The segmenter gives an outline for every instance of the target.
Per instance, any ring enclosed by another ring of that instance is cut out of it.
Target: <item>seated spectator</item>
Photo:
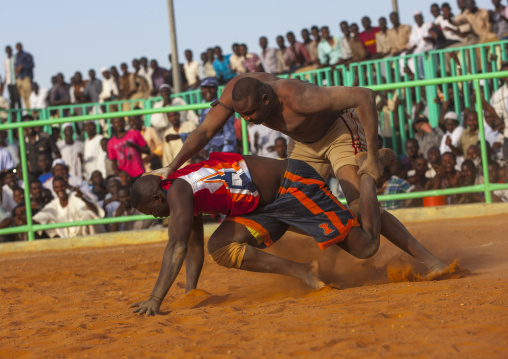
[[[40,177],[39,175],[38,180],[42,185],[51,180],[53,176],[51,171],[52,167],[52,162],[49,156],[45,153],[40,153],[38,156],[37,161],[37,165],[39,169],[40,167],[41,172]]]
[[[296,41],[295,37],[293,32],[289,32],[285,35],[290,45],[284,55],[284,60],[285,64],[289,67],[289,72],[294,72],[300,68],[305,66],[311,64],[311,60],[307,50],[305,46],[300,42]]]
[[[426,174],[429,169],[427,161],[422,157],[416,158],[414,168],[407,172],[408,182],[413,185],[414,185],[416,189],[421,190],[425,189],[427,184],[429,180],[426,176]]]
[[[114,216],[115,217],[136,215],[143,214],[131,206],[130,195],[130,187],[123,186],[118,189],[118,197],[120,204],[115,211]],[[142,221],[134,221],[118,223],[111,223],[109,229],[112,232],[121,231],[140,230],[149,228],[157,225],[158,224],[156,220],[146,220]]]
[[[420,155],[418,142],[414,139],[408,139],[406,142],[405,147],[406,153],[406,157],[403,157],[400,162],[405,166],[406,171],[409,171],[415,168],[416,162]]]
[[[362,21],[362,26],[364,27],[364,31],[358,34],[358,38],[369,53],[373,58],[377,58],[376,43],[376,34],[380,31],[380,27],[372,27],[370,18],[368,16],[364,16],[361,21]],[[386,20],[385,23],[386,26]]]
[[[287,149],[287,142],[286,138],[282,137],[279,137],[275,140],[274,149],[277,155],[277,159],[282,160],[286,159],[288,158]]]
[[[32,205],[32,214],[34,214],[41,209],[53,199],[50,191],[46,191],[38,180],[31,180],[29,184],[30,196],[31,201]]]
[[[119,179],[114,177],[110,177],[106,182],[106,186],[108,191],[102,203],[102,207],[103,207],[106,213],[106,217],[113,217],[116,210],[120,204],[118,200],[118,190],[121,186],[121,183]]]
[[[101,70],[104,78],[102,82],[102,89],[99,95],[99,102],[112,101],[116,99],[119,95],[118,87],[115,80],[105,66]]]
[[[276,53],[278,70],[277,72],[280,74],[284,74],[289,72],[289,66],[287,65],[286,64],[284,60],[286,53],[288,50],[284,42],[284,38],[282,35],[278,35],[276,39],[277,45],[278,43],[279,48]]]
[[[477,175],[477,171],[474,163],[470,160],[465,160],[461,166],[461,176],[459,182],[460,187],[476,185],[477,184],[483,184],[484,180],[482,176]],[[456,204],[479,203],[484,201],[484,194],[479,192],[475,192],[471,193],[463,193],[456,195]]]
[[[58,223],[74,221],[82,221],[92,219],[98,219],[104,217],[104,211],[95,203],[86,198],[78,188],[70,194],[67,193],[67,183],[62,177],[55,177],[53,180],[53,190],[56,194],[56,198],[49,203],[37,213],[33,217],[34,223],[39,224]],[[58,237],[63,238],[70,238],[78,236],[91,235],[98,233],[98,226],[90,225],[85,226],[61,228],[48,230],[45,231],[50,238]]]
[[[103,152],[100,144],[103,138],[102,134],[97,134],[97,129],[95,121],[84,121],[84,130],[87,135],[87,137],[84,142],[83,149],[83,177],[86,179],[90,179],[92,173],[96,170],[100,171],[103,176],[107,175],[106,174],[106,164],[103,156],[101,156],[102,152]]]
[[[2,207],[9,213],[11,213],[13,209],[18,205],[14,200],[14,190],[19,188],[23,188],[24,185],[22,180],[18,179],[17,175],[14,170],[15,169],[11,169],[2,173],[3,177],[2,186]]]
[[[187,103],[180,97],[171,98],[172,91],[169,85],[165,84],[160,86],[159,93],[161,97],[162,95],[163,100],[155,103],[152,108],[158,108],[174,106],[178,106],[187,105]],[[156,113],[151,115],[150,122],[152,127],[154,127],[159,133],[161,135],[165,132],[170,125],[167,119],[167,113]],[[199,122],[198,117],[194,111],[190,110],[188,111],[180,111],[180,121],[183,123],[188,122],[192,122],[196,127]]]
[[[92,172],[91,176],[90,181],[92,187],[91,191],[97,198],[99,202],[99,203],[104,201],[107,194],[108,194],[108,190],[107,189],[101,172],[96,170],[96,171]]]
[[[230,60],[230,55],[223,55],[222,50],[219,46],[214,47],[215,60],[213,66],[216,73],[216,77],[220,84],[223,85],[229,81],[237,75],[231,67]]]
[[[478,8],[474,0],[465,0],[465,11],[460,14],[456,15],[454,19],[454,24],[457,25],[468,23],[479,38],[479,43],[483,43],[490,42],[498,40],[497,35],[491,31],[491,24],[489,20],[489,14],[486,9]]]
[[[461,173],[455,169],[456,163],[455,154],[448,152],[444,154],[443,153],[441,161],[442,165],[443,166],[436,168],[436,176],[433,181],[431,188],[434,189],[439,189],[454,188],[459,187],[460,183]],[[449,204],[454,204],[456,201],[456,196],[449,196],[448,199]]]
[[[162,167],[161,161],[162,153],[162,149],[163,143],[161,138],[157,131],[153,128],[144,126],[144,123],[141,115],[136,116],[129,116],[129,124],[131,129],[139,131],[143,137],[148,146],[150,150],[150,155],[143,154],[142,157],[146,173],[151,171]]]
[[[245,59],[245,54],[242,55],[240,51],[240,45],[237,43],[233,43],[232,46],[232,54],[231,54],[229,59],[232,71],[237,74],[241,74],[246,72],[246,70],[243,66],[242,63]]]
[[[13,161],[10,153],[7,149],[0,146],[0,171],[2,171],[10,169],[15,167],[15,165]]]
[[[377,58],[381,58],[389,56],[391,53],[391,43],[388,34],[387,21],[385,17],[379,17],[379,32],[377,32],[375,36],[376,46],[376,50]]]
[[[389,166],[389,172],[391,176],[389,180],[383,185],[383,192],[386,196],[386,194],[408,193],[413,190],[414,186],[410,184],[406,179],[406,171],[404,166],[401,162],[397,162]],[[407,207],[412,200],[392,200],[390,201],[385,201],[381,202],[381,206],[386,209],[394,209]]]
[[[183,144],[182,138],[180,134],[182,134],[184,138],[187,138],[188,134],[193,131],[197,127],[191,122],[189,121],[181,123],[180,118],[180,112],[168,112],[166,116],[171,125],[164,133],[163,136],[164,143],[163,144],[162,165],[166,166],[171,163],[179,152]]]
[[[69,192],[78,189],[92,202],[97,202],[97,199],[88,186],[88,182],[77,176],[70,175],[68,167],[62,159],[54,159],[52,166],[52,177],[43,183],[43,187],[51,191],[52,196],[56,198],[56,193],[53,192],[53,181],[55,177],[60,177],[64,179],[67,185],[67,189]]]
[[[454,154],[457,156],[465,155],[468,148],[472,145],[476,145],[478,141],[479,130],[478,127],[478,118],[477,113],[473,111],[469,111],[465,119],[467,127],[462,133],[459,142],[457,146],[453,146],[453,144],[448,144]]]
[[[97,79],[96,76],[95,70],[91,69],[89,71],[89,79],[86,84],[84,88],[84,92],[83,93],[88,102],[91,102],[96,103],[100,101],[100,95],[102,91],[102,84],[101,80]]]
[[[246,44],[242,44],[239,46],[240,54],[244,59],[241,63],[246,72],[263,72],[263,69],[261,64],[261,60],[257,54],[248,52],[248,49]]]
[[[411,33],[411,27],[408,25],[400,24],[399,15],[395,12],[390,13],[390,20],[394,28],[387,30],[388,39],[390,43],[391,52],[391,56],[397,56],[405,54],[410,37]]]
[[[268,47],[268,41],[266,37],[262,36],[259,40],[259,44],[262,49],[262,51],[260,55],[263,68],[265,72],[273,74],[278,74],[277,55],[277,50],[274,48]]]
[[[475,167],[479,169],[479,173],[482,173],[482,169],[481,152],[477,145],[470,145],[466,151],[465,159],[470,160],[472,161],[475,166]]]
[[[133,130],[125,131],[125,121],[121,118],[113,118],[112,124],[115,134],[108,142],[107,146],[108,154],[108,158],[114,161],[113,166],[116,175],[121,171],[126,171],[133,179],[141,175],[145,172],[143,162],[141,156],[142,153],[149,155],[150,151],[145,141],[142,136],[138,131]]]
[[[502,78],[502,86],[492,94],[490,101],[490,105],[492,106],[501,122],[504,123],[504,132],[503,153],[503,157],[508,160],[508,110],[507,106],[508,100],[508,78]],[[508,62],[503,62],[500,67],[500,71],[508,71]]]
[[[72,123],[64,123],[62,127],[64,134],[64,139],[57,142],[57,145],[61,153],[61,157],[68,167],[69,169],[69,174],[81,178],[83,177],[83,160],[84,146],[82,141],[74,140],[74,129]]]
[[[191,50],[187,49],[185,52],[185,57],[187,61],[183,66],[188,87],[188,89],[195,89],[199,86],[200,80],[200,76],[199,72],[200,62],[193,60],[193,54]]]
[[[285,137],[285,135],[278,131],[273,130],[265,126],[258,126],[249,124],[248,133],[250,141],[251,153],[256,155],[261,156],[272,158],[276,158],[277,154],[274,150],[274,144],[276,139],[280,137]]]
[[[444,154],[446,152],[452,152],[451,146],[457,147],[461,137],[463,131],[463,127],[459,125],[458,117],[456,113],[452,111],[445,113],[444,119],[444,123],[446,130],[446,132],[443,137],[441,142],[440,149],[441,154]]]
[[[488,164],[489,177],[490,183],[494,184],[497,183],[503,183],[502,179],[500,175],[500,168],[499,163],[491,159]],[[503,190],[497,190],[492,192],[492,196],[493,202],[508,202],[508,189]]]
[[[18,206],[25,203],[25,199],[24,190],[23,188],[15,188],[13,191],[13,200],[15,204],[15,206]]]
[[[331,36],[329,30],[328,26],[323,26],[321,29],[321,35],[322,39],[318,46],[319,61],[322,67],[335,65],[343,61],[345,57],[341,48],[339,41],[337,37]]]
[[[418,144],[420,149],[420,153],[426,154],[431,147],[436,146],[439,148],[443,134],[442,130],[438,127],[433,128],[430,126],[428,118],[420,114],[413,123],[414,132],[414,136]]]
[[[442,157],[438,147],[437,146],[433,146],[428,150],[427,155],[428,165],[428,169],[425,175],[427,179],[428,178],[431,179],[435,178],[437,171],[441,166],[441,159]]]
[[[132,183],[132,178],[127,171],[120,171],[118,175],[118,177],[120,181],[120,185],[130,187]]]

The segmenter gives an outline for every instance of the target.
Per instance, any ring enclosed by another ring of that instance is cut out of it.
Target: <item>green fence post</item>
[[[474,82],[474,87],[476,99],[476,109],[478,116],[479,133],[481,146],[482,165],[484,180],[484,186],[485,199],[486,203],[492,203],[492,197],[491,193],[489,189],[490,182],[488,170],[488,166],[487,149],[484,130],[483,112],[481,94],[481,90],[478,78]]]
[[[33,226],[31,205],[29,180],[28,171],[26,152],[25,140],[23,132],[23,128],[19,128],[19,140],[20,154],[20,158],[22,169],[22,174],[24,185],[24,190],[27,226],[28,228],[27,233],[29,242],[34,240],[34,232],[32,226]]]

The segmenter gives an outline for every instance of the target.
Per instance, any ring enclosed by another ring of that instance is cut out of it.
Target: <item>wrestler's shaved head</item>
[[[232,101],[241,101],[248,97],[252,98],[255,100],[260,100],[263,95],[265,91],[264,84],[260,81],[254,78],[246,77],[241,79],[236,82],[233,88],[232,95]]]
[[[145,205],[152,201],[155,194],[160,191],[159,187],[160,179],[158,176],[149,175],[138,178],[135,182],[132,187],[130,196],[132,208],[137,208],[141,205]]]

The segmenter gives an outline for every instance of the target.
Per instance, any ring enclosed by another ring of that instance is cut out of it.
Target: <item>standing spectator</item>
[[[343,36],[339,38],[339,42],[343,56],[343,58],[347,61],[351,59],[352,57],[352,52],[349,41],[350,41],[350,28],[347,21],[341,21],[339,25],[340,30],[343,34]]]
[[[289,70],[289,66],[284,62],[285,55],[288,49],[285,45],[284,41],[284,37],[282,35],[278,35],[276,39],[279,48],[276,53],[278,70],[278,73],[281,74],[287,73]]]
[[[17,88],[16,81],[16,69],[15,62],[16,64],[16,59],[13,54],[11,46],[6,46],[5,51],[7,55],[6,59],[4,62],[5,75],[4,84],[8,84],[7,85],[10,101],[10,108],[21,108],[21,102],[19,93]]]
[[[389,166],[389,171],[391,176],[389,180],[383,185],[383,194],[388,195],[386,194],[408,193],[413,191],[414,186],[409,183],[406,179],[406,171],[404,166],[401,162],[397,162]],[[397,200],[385,201],[381,202],[381,206],[386,209],[395,209],[407,207],[411,201],[410,199],[408,200]]]
[[[296,41],[295,37],[293,32],[289,32],[285,35],[289,43],[289,46],[284,56],[284,60],[286,64],[290,68],[290,72],[293,72],[304,66],[305,66],[311,63],[311,59],[305,46],[300,42]]]
[[[248,49],[246,44],[241,44],[239,48],[240,52],[240,54],[244,59],[242,62],[242,66],[246,71],[247,72],[263,72],[263,69],[261,65],[261,60],[257,54],[248,52]]]
[[[164,141],[163,148],[162,165],[165,166],[172,162],[182,147],[183,145],[182,137],[185,138],[187,137],[188,133],[192,132],[196,127],[193,123],[189,121],[185,122],[180,122],[180,112],[169,112],[166,114],[168,121],[172,124],[164,133],[163,137]]]
[[[149,155],[150,151],[145,141],[140,133],[134,130],[125,131],[125,121],[121,118],[113,118],[112,125],[116,135],[110,139],[107,146],[109,159],[113,160],[113,166],[115,175],[118,175],[120,171],[126,171],[130,177],[135,178],[139,176],[145,172],[141,155],[143,153]]]
[[[51,91],[49,101],[51,106],[58,106],[70,104],[71,99],[70,96],[70,85],[65,82],[63,73],[58,73],[56,78],[57,82],[55,86]]]
[[[433,15],[434,19],[432,23],[433,26],[440,26],[440,23],[442,20],[441,10],[438,4],[437,3],[433,3],[430,7],[430,13]]]
[[[47,106],[48,90],[44,88],[40,89],[38,83],[34,82],[32,84],[32,92],[30,95],[30,103],[32,107],[32,108],[39,109],[45,109]]]
[[[274,48],[268,47],[268,41],[266,37],[262,36],[259,40],[259,44],[262,49],[262,51],[260,55],[263,68],[265,72],[273,74],[278,74],[277,55],[277,50]]]
[[[196,89],[199,85],[199,67],[200,65],[198,61],[193,61],[193,54],[191,50],[187,49],[185,52],[185,57],[187,61],[183,66],[184,68],[185,76],[187,80],[188,88],[191,89]]]
[[[364,31],[357,36],[372,57],[377,57],[376,44],[376,34],[380,31],[380,27],[372,27],[370,18],[368,16],[364,16],[361,21],[362,21],[362,26],[364,27]]]
[[[216,77],[216,73],[214,67],[213,68],[214,55],[214,51],[211,47],[206,50],[206,60],[205,60],[202,55],[203,67],[203,77],[201,78],[212,77]]]
[[[246,72],[246,70],[243,66],[242,63],[245,59],[245,54],[242,55],[240,51],[240,46],[237,42],[232,45],[232,51],[233,53],[231,54],[229,59],[231,66],[232,71],[236,73],[237,74],[241,74]]]
[[[504,132],[503,155],[505,160],[508,160],[508,110],[507,106],[508,96],[508,78],[502,78],[503,85],[496,91],[493,94],[490,101],[491,106],[493,107],[498,116],[504,123]],[[500,70],[504,71],[508,70],[508,62],[503,62],[505,63],[501,64]]]
[[[163,100],[158,102],[153,105],[153,108],[159,108],[173,106],[177,106],[188,105],[181,97],[172,98],[171,95],[172,94],[170,86],[168,84],[164,84],[160,86],[159,93],[161,97],[162,95]],[[155,128],[161,134],[165,132],[170,125],[168,121],[167,115],[164,113],[156,113],[151,116],[150,120],[151,126]],[[192,122],[196,127],[199,120],[195,112],[191,110],[187,111],[180,111],[180,122]]]
[[[119,91],[119,99],[123,100],[130,99],[133,94],[137,92],[137,87],[134,79],[134,75],[128,71],[128,67],[126,63],[121,63],[120,67],[122,74],[119,81],[120,82]],[[121,108],[125,111],[130,110],[130,103],[123,103]]]
[[[105,137],[101,139],[100,144],[102,151],[99,156],[98,162],[100,163],[104,163],[105,164],[106,172],[106,178],[110,176],[114,176],[115,174],[113,163],[114,161],[110,159],[109,158],[107,154],[108,150],[107,149],[109,141],[109,139]]]
[[[172,88],[174,87],[173,80],[173,71],[172,58],[172,54],[168,55],[169,62],[171,65],[171,67],[165,77],[165,83],[168,83]],[[178,64],[178,71],[179,71],[182,88],[182,89],[186,89],[188,85],[187,82],[183,64],[179,63]]]
[[[139,63],[140,61],[140,66],[138,74],[143,77],[146,81],[148,85],[149,90],[151,93],[153,89],[152,76],[153,70],[152,68],[148,66],[148,61],[146,57],[141,57]]]
[[[414,136],[419,145],[420,151],[423,154],[427,153],[430,148],[434,146],[439,147],[443,134],[442,130],[438,127],[432,128],[429,123],[428,118],[420,114],[413,123],[415,135]]]
[[[106,176],[106,165],[104,159],[101,155],[103,151],[101,147],[101,142],[103,138],[102,134],[97,134],[96,125],[94,121],[84,121],[84,130],[87,134],[87,137],[84,142],[83,156],[84,174],[84,178],[88,180],[91,176],[93,172],[97,170],[104,176]]]
[[[19,152],[19,148],[17,144],[7,144],[8,134],[6,130],[0,130],[0,148],[2,148],[6,150],[10,153],[14,166],[8,168],[16,167],[20,162]]]
[[[379,32],[377,32],[375,37],[376,43],[376,51],[378,58],[382,58],[390,55],[391,51],[391,43],[388,34],[387,21],[385,17],[379,17]]]
[[[84,89],[84,95],[89,102],[97,103],[100,99],[100,95],[102,91],[102,83],[98,78],[97,80],[95,70],[91,69],[89,71],[89,79]]]
[[[153,59],[150,62],[150,67],[152,70],[152,78],[151,80],[153,85],[152,92],[152,96],[155,96],[161,85],[165,83],[165,79],[169,74],[168,70],[159,66],[157,60]]]
[[[135,70],[133,74],[137,90],[131,97],[133,99],[149,98],[151,89],[148,82],[145,77],[141,73],[141,67],[140,62],[136,59],[132,59],[132,65]],[[151,79],[150,82],[151,84]]]
[[[86,86],[88,82],[87,80],[83,80],[81,72],[77,71],[74,76],[72,83],[72,85],[70,88],[70,95],[71,103],[73,104],[78,103],[84,103],[88,102],[84,91]]]
[[[457,15],[454,19],[454,23],[457,25],[468,23],[476,34],[477,34],[479,39],[479,43],[485,43],[494,41],[498,41],[497,35],[491,31],[491,24],[489,20],[489,14],[486,9],[478,8],[474,0],[465,0],[464,4],[466,8],[462,13]]]
[[[21,43],[17,43],[16,46],[17,53],[15,66],[16,66],[15,72],[16,76],[16,83],[19,95],[24,101],[25,108],[30,108],[30,104],[29,97],[32,90],[33,71],[34,65],[33,59],[32,55],[28,53],[23,51],[23,47]]]
[[[133,116],[129,117],[129,123],[131,130],[136,130],[140,132],[148,146],[150,150],[150,155],[143,154],[142,157],[146,173],[151,171],[162,167],[161,161],[162,153],[162,149],[163,143],[161,137],[155,129],[151,127],[145,127],[141,115],[137,116]]]
[[[105,66],[101,70],[104,78],[102,82],[102,89],[99,95],[99,101],[102,102],[115,100],[119,94],[118,87],[114,79],[110,74],[110,73]]]
[[[493,25],[493,30],[496,34],[499,40],[504,40],[508,39],[508,21],[506,17],[507,15],[505,6],[501,4],[501,0],[491,0],[494,6],[494,10],[492,15]]]
[[[38,177],[41,171],[37,165],[37,160],[39,153],[46,153],[51,159],[53,154],[56,158],[60,158],[61,156],[60,152],[54,141],[51,140],[49,136],[44,136],[40,135],[34,127],[24,128],[24,132],[26,147],[26,154],[30,172],[34,177]],[[22,121],[34,121],[33,117],[30,115],[26,115],[22,117]]]
[[[415,25],[412,27],[406,54],[416,54],[423,53],[429,51],[433,49],[433,44],[431,36],[429,32],[432,26],[429,22],[424,22],[423,16],[421,11],[417,11],[414,15]],[[424,74],[423,69],[423,58],[419,57],[418,60],[418,73],[420,78],[423,78]],[[409,67],[413,73],[415,72],[414,63],[411,58],[411,60],[407,62]]]
[[[84,147],[83,142],[73,139],[74,131],[72,123],[65,123],[62,127],[64,135],[64,139],[57,142],[57,145],[59,149],[63,160],[67,165],[69,169],[69,173],[71,176],[75,176],[82,179],[83,177],[83,173],[82,169],[83,165],[83,157]]]
[[[309,54],[314,64],[319,64],[318,46],[321,40],[320,31],[318,27],[314,25],[314,26],[311,27],[311,33],[313,38],[311,42],[308,47],[309,49]]]
[[[305,28],[301,30],[301,34],[304,46],[305,46],[309,55],[311,63],[315,64],[319,62],[318,58],[317,47],[317,43],[313,40],[312,40],[308,29]]]
[[[57,223],[73,221],[82,221],[92,219],[98,219],[104,217],[104,211],[95,203],[86,198],[78,188],[70,194],[67,193],[67,185],[64,179],[60,177],[55,177],[53,181],[53,189],[56,194],[56,198],[49,203],[41,210],[33,216],[34,223],[40,224]],[[90,235],[100,232],[98,226],[88,225],[88,226],[59,228],[45,231],[50,238],[58,237],[63,238],[69,238],[79,236]]]
[[[330,34],[328,26],[323,26],[321,29],[321,35],[322,39],[318,46],[319,59],[321,66],[332,66],[337,64],[344,59],[344,56],[339,43],[338,39]]]
[[[117,69],[116,66],[111,66],[110,69],[110,73],[112,78],[116,85],[119,90],[120,88],[120,74],[119,74]]]
[[[410,25],[400,24],[399,15],[395,12],[390,13],[390,20],[394,28],[388,30],[388,38],[390,42],[391,52],[391,56],[398,56],[402,54],[407,50],[407,46],[409,42],[411,31]]]
[[[352,23],[350,28],[350,32],[349,43],[351,49],[352,55],[352,61],[358,62],[363,61],[369,58],[370,54],[364,46],[362,42],[359,38],[359,29],[357,23]]]
[[[218,46],[214,47],[215,60],[213,66],[216,73],[216,77],[220,84],[225,84],[237,75],[233,70],[230,63],[230,55],[222,55],[222,49]]]

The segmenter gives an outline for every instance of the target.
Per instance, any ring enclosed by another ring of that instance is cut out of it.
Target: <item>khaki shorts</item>
[[[350,165],[356,166],[355,157],[357,153],[367,151],[365,132],[356,118],[356,110],[348,110],[340,115],[324,137],[317,141],[312,143],[308,143],[298,142],[290,139],[288,146],[288,152],[289,158],[296,159],[306,162],[311,166],[325,179],[329,176],[331,170],[333,169],[334,173],[343,166]]]

